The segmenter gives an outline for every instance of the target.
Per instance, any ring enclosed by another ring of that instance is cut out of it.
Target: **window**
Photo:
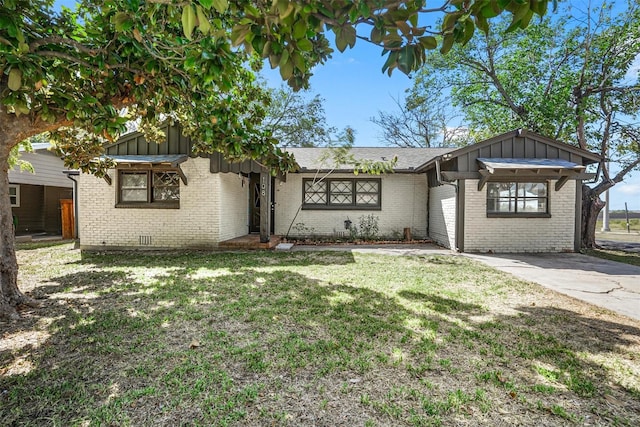
[[[488,216],[548,216],[548,183],[544,182],[491,182],[487,184],[487,212]]]
[[[165,171],[150,170],[146,171],[120,171],[119,176],[119,193],[118,206],[122,207],[129,206],[142,207],[142,206],[175,208],[179,207],[180,191],[180,178],[177,172],[171,171]]]
[[[380,209],[381,205],[380,179],[327,179],[316,182],[310,178],[303,181],[303,208],[308,209]]]
[[[9,187],[9,194],[10,206],[13,207],[20,207],[20,186],[18,185],[14,185],[10,184]]]

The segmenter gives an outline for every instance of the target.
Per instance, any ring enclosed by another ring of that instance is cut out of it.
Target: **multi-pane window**
[[[20,186],[18,185],[9,185],[9,192],[10,206],[13,207],[20,207]]]
[[[487,184],[487,214],[519,214],[523,215],[548,214],[548,186],[546,182],[491,182]]]
[[[120,171],[119,178],[119,203],[124,205],[129,204],[133,205],[148,204],[160,206],[178,206],[180,197],[180,178],[177,172],[171,171],[150,171]]]
[[[303,183],[304,195],[303,193],[304,208],[309,209],[379,209],[381,205],[380,179],[327,179],[317,182],[311,179],[305,179]]]

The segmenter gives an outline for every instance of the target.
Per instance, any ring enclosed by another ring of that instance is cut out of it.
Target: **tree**
[[[574,9],[555,18],[546,18],[538,25],[529,27],[523,32],[505,32],[499,30],[510,25],[504,22],[495,26],[498,31],[476,38],[463,48],[452,50],[448,56],[429,56],[430,63],[420,71],[408,96],[410,100],[428,99],[433,90],[428,84],[434,76],[445,79],[451,91],[452,102],[463,114],[472,138],[479,139],[522,127],[601,154],[601,179],[597,184],[583,186],[582,243],[587,248],[595,245],[595,226],[598,214],[604,205],[599,196],[640,165],[640,128],[638,110],[640,91],[637,74],[631,76],[632,66],[640,50],[640,6],[633,2],[615,16],[611,5],[605,4],[580,14]],[[607,163],[608,159],[620,166],[619,172],[611,177]]]
[[[380,141],[388,145],[394,145],[400,147],[441,147],[462,146],[468,144],[467,133],[464,127],[450,125],[455,121],[455,117],[458,113],[451,108],[449,99],[433,84],[423,86],[429,91],[428,99],[412,98],[407,98],[403,101],[395,98],[396,111],[379,111],[377,117],[372,117],[370,120],[381,128]]]
[[[271,131],[273,137],[278,140],[281,147],[305,147],[324,146],[329,143],[336,129],[328,126],[326,120],[323,99],[317,94],[310,99],[306,98],[303,93],[294,91],[290,88],[283,87],[270,90],[271,100],[267,109],[265,119],[262,126],[265,130]]]
[[[454,43],[466,43],[477,28],[488,29],[487,17],[509,11],[514,26],[526,27],[533,14],[545,14],[549,0],[515,1],[481,1],[443,0],[441,7],[426,9],[423,1],[409,2],[366,0],[353,2],[344,0],[296,2],[282,0],[252,2],[241,0],[81,0],[77,10],[52,10],[53,0],[4,0],[0,6],[0,200],[8,200],[8,160],[12,149],[23,140],[43,132],[51,132],[68,165],[91,170],[95,164],[89,161],[101,152],[103,141],[116,138],[131,117],[141,117],[143,127],[171,118],[180,120],[186,133],[193,137],[195,152],[221,151],[231,158],[258,158],[275,170],[289,170],[294,162],[277,147],[277,141],[259,128],[264,117],[266,93],[255,84],[253,71],[262,64],[249,54],[268,59],[272,67],[278,67],[282,78],[295,88],[306,86],[313,66],[323,63],[332,53],[324,33],[333,32],[338,50],[352,47],[359,38],[382,46],[387,57],[383,70],[390,73],[396,68],[408,74],[424,62],[427,50],[439,46],[434,35],[418,24],[420,15],[437,12],[443,15],[441,52],[447,52]],[[0,317],[17,317],[16,306],[34,303],[18,289],[16,260],[10,206],[0,202]],[[371,28],[369,35],[358,34],[356,28]],[[121,113],[125,107],[129,117]]]

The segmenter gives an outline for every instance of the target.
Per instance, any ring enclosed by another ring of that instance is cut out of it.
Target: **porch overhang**
[[[478,186],[479,192],[489,180],[538,179],[549,179],[556,180],[555,189],[557,192],[564,186],[569,179],[583,179],[589,177],[584,172],[586,167],[570,161],[559,159],[510,158],[477,158],[480,167],[478,171],[480,175]]]
[[[157,167],[175,168],[184,185],[188,185],[188,180],[180,165],[188,159],[188,155],[184,154],[167,154],[165,155],[107,155],[102,157],[102,159],[108,159],[114,161],[119,168],[144,169],[159,168]],[[105,174],[105,179],[111,186],[111,179],[108,174]]]

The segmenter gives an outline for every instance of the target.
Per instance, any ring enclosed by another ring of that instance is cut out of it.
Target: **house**
[[[33,172],[21,170],[16,166],[8,172],[10,199],[16,234],[33,234],[37,233],[62,234],[63,230],[63,212],[73,212],[72,203],[73,182],[66,177],[63,171],[67,169],[60,158],[50,150],[50,143],[34,143],[32,152],[20,151],[20,159],[29,162],[33,168]],[[72,218],[69,224],[73,224]]]
[[[79,177],[78,193],[80,238],[80,249],[215,248],[232,239],[256,232],[265,244],[274,235],[293,237],[308,234],[339,237],[347,233],[348,223],[358,224],[362,217],[374,215],[381,236],[399,236],[408,228],[414,238],[430,238],[442,245],[458,251],[533,252],[573,251],[579,249],[580,231],[581,183],[595,176],[586,172],[586,167],[599,161],[598,155],[519,129],[464,148],[354,148],[351,153],[357,158],[375,160],[398,158],[393,173],[381,175],[354,174],[351,169],[322,162],[324,148],[291,148],[299,167],[297,171],[275,177],[256,161],[229,163],[220,154],[191,156],[191,142],[175,127],[166,127],[166,142],[150,145],[139,132],[128,134],[106,148],[106,155],[118,164],[103,179],[84,174]]]

